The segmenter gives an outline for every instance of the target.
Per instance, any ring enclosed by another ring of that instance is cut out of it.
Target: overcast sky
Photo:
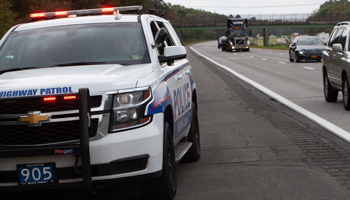
[[[228,15],[232,14],[234,16],[238,14],[240,15],[261,14],[310,14],[319,9],[320,5],[328,0],[164,0],[164,1],[173,5],[180,5],[184,6],[188,8],[200,9],[216,13]]]

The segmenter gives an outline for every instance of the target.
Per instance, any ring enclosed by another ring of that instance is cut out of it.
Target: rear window
[[[83,25],[65,26],[50,28],[44,28],[33,30],[20,31],[10,34],[5,43],[1,48],[0,53],[0,70],[7,70],[13,68],[42,67],[53,66],[72,63],[93,63],[120,64],[124,65],[150,63],[150,60],[141,26],[139,23],[114,23],[112,24],[95,24]]]

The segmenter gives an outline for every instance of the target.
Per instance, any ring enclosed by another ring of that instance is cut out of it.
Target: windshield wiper
[[[70,66],[85,65],[90,65],[103,64],[107,64],[107,62],[73,62],[69,63],[65,63],[52,65],[51,67],[55,67],[59,66],[57,67],[66,66]]]

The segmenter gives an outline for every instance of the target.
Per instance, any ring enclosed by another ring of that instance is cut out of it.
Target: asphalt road
[[[282,50],[275,50],[253,49],[249,52],[235,52],[231,53],[225,52],[221,52],[217,47],[217,41],[201,43],[193,46],[198,52],[207,56],[217,62],[230,68],[240,74],[254,81],[285,98],[311,112],[341,128],[350,133],[350,127],[348,124],[348,118],[350,113],[343,108],[341,91],[338,93],[339,97],[337,103],[327,103],[324,99],[323,91],[322,68],[322,62],[315,62],[315,61],[296,63],[297,62],[289,62],[289,58],[288,51]]]
[[[236,77],[198,56],[187,47],[188,58],[191,62],[198,89],[198,107],[202,149],[202,156],[197,163],[181,163],[177,166],[178,190],[175,200],[215,199],[226,200],[224,199],[248,200],[265,199],[269,200],[292,199],[348,199],[350,195],[350,153],[350,145],[319,126],[310,120],[298,114]],[[208,50],[218,60],[222,59],[233,66],[240,65],[244,69],[243,63],[257,62],[253,64],[245,64],[246,72],[253,66],[263,65],[264,60],[250,59],[250,56],[257,56],[252,52],[240,54],[220,52],[209,42],[193,46]],[[128,183],[108,188],[99,189],[94,199],[142,199],[139,189],[138,183]],[[2,199],[81,199],[80,192],[76,190],[53,191],[7,194],[0,197]],[[273,72],[277,69],[264,69],[260,66],[260,71],[251,72],[265,77],[268,71]],[[260,54],[269,54],[267,51]],[[280,85],[276,82],[271,84]]]

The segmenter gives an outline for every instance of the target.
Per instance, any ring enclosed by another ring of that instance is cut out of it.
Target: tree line
[[[158,9],[165,10],[166,13],[165,18],[170,20],[171,23],[180,23],[189,20],[193,20],[194,17],[217,16],[223,17],[225,20],[226,16],[215,13],[208,12],[203,10],[187,8],[180,5],[173,5],[162,0],[0,0],[0,36],[4,35],[9,28],[17,24],[30,22],[30,13],[45,12],[50,12],[66,10],[72,10],[89,9],[105,7],[113,7],[137,5],[142,5],[142,12],[147,14],[149,9]],[[224,33],[224,29],[220,31],[216,30],[209,30],[205,31],[183,31],[182,38],[184,42],[189,42],[195,40],[205,40],[217,38]]]

